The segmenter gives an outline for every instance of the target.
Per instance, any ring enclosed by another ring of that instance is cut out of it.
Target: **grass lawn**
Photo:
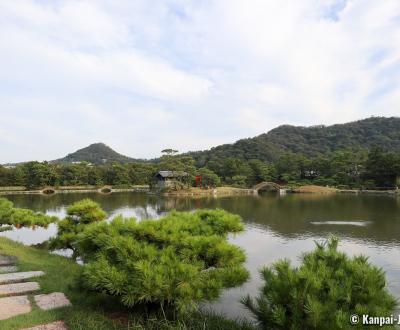
[[[89,293],[80,287],[79,282],[82,267],[67,258],[51,254],[46,251],[23,245],[6,238],[0,237],[0,254],[10,255],[18,257],[18,271],[44,271],[47,275],[31,280],[39,282],[41,289],[40,293],[64,292],[74,306],[51,311],[43,311],[34,305],[31,313],[14,317],[7,320],[0,321],[0,330],[15,330],[60,320],[64,320],[70,330],[141,329],[202,329],[254,329],[251,325],[245,322],[235,322],[209,312],[196,313],[186,317],[180,321],[170,321],[153,318],[144,318],[142,314],[125,308],[108,296],[93,293]],[[29,295],[31,302],[34,296]]]

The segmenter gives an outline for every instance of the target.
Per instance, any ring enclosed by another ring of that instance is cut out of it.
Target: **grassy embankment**
[[[47,275],[34,280],[40,283],[41,289],[40,293],[64,292],[74,306],[51,311],[42,311],[33,304],[33,309],[31,313],[0,321],[0,330],[15,330],[60,320],[64,320],[70,330],[147,329],[175,330],[180,329],[254,329],[249,324],[241,322],[235,322],[211,313],[196,313],[187,317],[180,321],[168,321],[164,319],[151,317],[146,320],[141,313],[129,311],[108,296],[86,292],[79,285],[79,278],[83,267],[75,263],[71,259],[47,253],[47,251],[25,246],[0,236],[0,254],[16,256],[18,260],[18,270],[22,271],[43,270]],[[34,299],[30,295],[31,302]]]
[[[326,194],[335,193],[339,191],[338,189],[334,188],[321,186],[311,185],[304,185],[306,186],[301,186],[293,190],[294,193],[309,193]]]
[[[337,193],[366,194],[370,194],[391,195],[398,195],[400,194],[400,190],[371,190],[349,189],[340,189],[329,187],[320,186],[312,185],[304,185],[306,186],[301,186],[292,189],[292,192],[297,193],[303,193],[326,194]]]
[[[254,194],[254,190],[252,189],[239,188],[226,186],[221,187],[207,189],[195,187],[192,187],[188,189],[176,191],[172,191],[164,194],[164,195],[179,196],[205,196],[212,195],[222,197],[220,196],[239,195],[245,195]]]

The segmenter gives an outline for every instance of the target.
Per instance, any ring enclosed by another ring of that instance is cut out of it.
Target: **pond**
[[[282,196],[271,194],[259,196],[244,196],[217,198],[167,198],[138,193],[115,193],[107,195],[97,194],[70,193],[50,196],[38,195],[18,195],[6,196],[18,207],[28,208],[64,217],[66,206],[81,199],[89,197],[98,202],[111,218],[116,215],[133,216],[139,219],[160,217],[173,209],[182,210],[191,210],[201,208],[220,208],[241,215],[246,225],[246,231],[229,239],[234,243],[244,248],[247,254],[247,267],[251,273],[251,278],[243,287],[227,290],[219,301],[212,304],[213,309],[222,312],[231,317],[249,316],[238,301],[247,293],[254,295],[261,284],[258,273],[258,269],[282,258],[289,258],[294,264],[298,264],[300,253],[314,249],[314,240],[321,240],[333,233],[341,238],[340,249],[350,254],[364,254],[370,257],[370,261],[383,268],[386,272],[389,288],[394,295],[400,298],[400,198],[391,196],[357,195],[327,195],[289,194]],[[27,244],[37,244],[56,234],[56,226],[52,225],[47,229],[22,229],[0,234]]]

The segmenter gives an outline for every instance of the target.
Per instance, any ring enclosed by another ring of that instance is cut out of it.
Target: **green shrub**
[[[97,203],[89,199],[84,199],[73,204],[67,208],[67,217],[64,219],[58,222],[58,232],[56,237],[50,240],[49,244],[49,248],[53,250],[56,249],[72,249],[73,253],[73,258],[77,258],[75,243],[78,234],[83,231],[85,226],[91,223],[104,220],[106,218],[106,214]]]
[[[264,328],[273,329],[345,329],[350,328],[350,314],[367,314],[371,316],[383,316],[390,315],[398,303],[393,296],[388,293],[384,272],[375,266],[371,265],[366,257],[360,256],[350,258],[337,250],[338,238],[330,238],[326,243],[317,245],[314,251],[303,255],[301,265],[297,268],[292,267],[287,259],[279,261],[271,267],[262,269],[261,274],[264,281],[264,285],[259,296],[254,300],[248,296],[242,300],[244,305],[253,313]]]
[[[197,173],[197,174],[201,176],[202,181],[201,182],[203,187],[216,187],[221,185],[221,183],[220,179],[217,174],[207,168],[200,168]]]
[[[11,215],[13,208],[13,203],[7,199],[3,198],[0,198],[0,224],[8,224],[9,219]]]
[[[27,209],[15,208],[12,202],[4,198],[0,198],[0,231],[11,230],[13,226],[17,228],[26,227],[32,227],[36,226],[47,227],[49,224],[58,220],[58,218],[53,216],[49,216],[39,212],[35,212]]]
[[[83,282],[88,288],[118,297],[123,304],[129,307],[140,304],[174,310],[182,312],[195,309],[198,302],[216,299],[224,288],[239,286],[247,280],[248,272],[243,266],[245,255],[241,249],[227,242],[227,234],[243,231],[243,226],[240,217],[221,210],[202,210],[193,213],[173,212],[159,220],[145,220],[138,222],[134,219],[115,218],[111,223],[104,222],[88,225],[79,235],[77,242],[77,252],[85,262]]]
[[[246,181],[247,177],[243,175],[236,175],[226,180],[228,184],[229,184],[235,187],[241,188],[246,187]]]

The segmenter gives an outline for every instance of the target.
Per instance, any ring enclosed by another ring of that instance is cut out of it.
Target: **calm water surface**
[[[294,264],[298,264],[300,252],[312,250],[314,246],[314,240],[321,240],[333,233],[341,238],[340,249],[350,254],[364,254],[370,256],[370,261],[385,269],[391,292],[400,298],[400,198],[389,196],[323,195],[290,194],[283,196],[274,195],[252,196],[195,199],[189,198],[163,198],[144,194],[128,193],[116,193],[109,195],[94,194],[58,194],[53,196],[31,195],[22,195],[6,196],[18,207],[28,208],[64,217],[66,206],[76,201],[88,197],[100,203],[111,218],[118,214],[135,217],[139,219],[160,217],[173,209],[182,210],[191,210],[201,208],[220,208],[243,216],[247,231],[229,239],[234,243],[244,248],[247,253],[247,267],[251,273],[251,280],[239,288],[227,290],[219,301],[212,304],[213,308],[232,317],[248,315],[238,302],[242,296],[248,293],[255,295],[261,283],[259,279],[258,270],[262,265],[268,265],[281,258],[289,258]],[[56,226],[52,225],[47,229],[23,229],[0,234],[27,244],[37,244],[56,234]]]

